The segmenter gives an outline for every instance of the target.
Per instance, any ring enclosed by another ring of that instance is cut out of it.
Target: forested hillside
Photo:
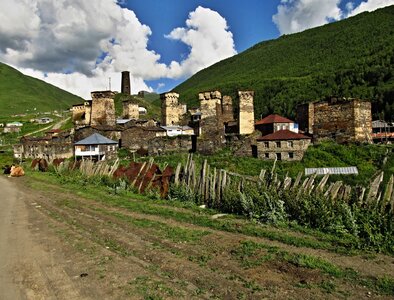
[[[70,108],[72,105],[83,101],[81,98],[54,86],[43,81],[23,74],[10,66],[0,63],[0,116],[4,116],[17,113],[25,113],[27,110],[32,111],[35,107],[37,111],[45,111],[62,110]]]
[[[388,120],[394,119],[394,6],[390,6],[371,13],[364,13],[345,20],[291,35],[285,35],[277,39],[260,43],[242,53],[211,66],[201,71],[174,89],[181,94],[182,101],[195,106],[198,102],[198,92],[216,89],[235,98],[237,90],[255,90],[255,118],[273,112],[295,117],[295,106],[299,103],[323,99],[328,96],[355,97],[372,100],[374,117],[383,116]]]

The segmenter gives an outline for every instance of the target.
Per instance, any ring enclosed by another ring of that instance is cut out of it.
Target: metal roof
[[[350,167],[336,167],[316,168],[305,168],[305,175],[317,174],[318,175],[333,174],[338,175],[342,174],[343,175],[347,175],[358,174],[358,170],[356,166],[352,166]]]
[[[264,136],[257,138],[258,141],[263,141],[282,140],[297,140],[306,139],[310,139],[312,138],[298,133],[293,132],[289,130],[279,130]]]
[[[159,126],[162,128],[166,130],[180,130],[184,131],[187,130],[192,130],[194,129],[188,126],[172,125],[174,126]]]
[[[88,137],[75,143],[75,145],[95,145],[106,144],[104,145],[111,144],[118,144],[118,142],[112,140],[105,137],[100,134],[96,133],[94,133]]]
[[[116,124],[120,124],[121,125],[126,123],[132,120],[133,119],[117,119],[116,122]]]
[[[295,122],[291,120],[276,114],[272,114],[256,122],[255,125],[271,124],[276,123],[293,123]]]

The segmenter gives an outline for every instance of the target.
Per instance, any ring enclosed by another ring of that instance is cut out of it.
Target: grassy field
[[[57,122],[61,119],[59,116],[51,114],[28,114],[21,116],[0,116],[0,123],[8,123],[16,121],[23,123],[20,133],[6,133],[0,132],[0,139],[2,142],[2,146],[4,146],[8,149],[11,149],[12,145],[18,143],[20,138],[25,135],[33,132],[38,131],[34,136],[43,136],[46,130],[42,129],[53,126]],[[39,117],[48,117],[53,119],[53,122],[46,124],[39,124],[34,122],[30,122],[31,119],[41,118]]]
[[[339,298],[360,299],[369,297],[387,299],[394,296],[394,280],[393,257],[366,251],[349,251],[346,240],[314,230],[305,231],[300,228],[286,228],[257,224],[243,218],[227,215],[221,218],[215,218],[216,210],[203,209],[189,203],[158,200],[126,191],[115,191],[94,181],[81,184],[78,179],[68,180],[50,173],[28,172],[27,177],[20,179],[31,195],[36,195],[34,201],[41,219],[62,242],[57,247],[67,246],[74,267],[82,266],[89,271],[89,284],[95,284],[101,288],[96,292],[118,298],[133,297],[148,299],[211,298],[256,299],[267,298],[286,299],[290,294],[293,299],[335,299]]]
[[[81,98],[35,78],[23,74],[7,65],[0,63],[0,116],[8,116],[13,114],[31,112],[35,110],[43,112],[56,110],[61,111],[67,109],[73,105],[83,101]]]

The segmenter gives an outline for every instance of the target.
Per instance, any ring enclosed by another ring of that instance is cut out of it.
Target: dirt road
[[[35,198],[17,189],[14,181],[19,180],[19,178],[9,178],[1,176],[0,181],[0,275],[0,299],[82,299],[71,277],[67,275],[64,268],[67,262],[61,259],[63,254],[58,252],[54,243],[45,237],[45,233],[41,233],[43,222],[35,218],[38,216],[29,216],[30,210],[39,209],[39,205],[33,202]],[[32,219],[34,223],[30,222]]]
[[[141,200],[125,199],[97,189],[92,191],[88,187],[80,191],[29,177],[11,178],[0,176],[0,299],[208,299],[336,299],[340,298],[355,299],[369,298],[380,299],[390,299],[390,295],[385,295],[359,282],[357,278],[380,278],[385,275],[394,277],[394,258],[380,255],[365,258],[361,256],[350,257],[324,250],[290,246],[261,238],[257,238],[196,225],[189,221],[207,218],[207,222],[216,222],[203,212]],[[343,268],[351,268],[358,272],[354,278],[348,279],[329,270],[329,266],[319,263],[304,268],[301,254],[331,262]],[[227,222],[242,222],[231,218]]]

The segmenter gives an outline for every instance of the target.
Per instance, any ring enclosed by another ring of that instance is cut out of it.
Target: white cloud
[[[218,13],[210,9],[199,6],[196,10],[190,13],[186,24],[187,28],[176,28],[166,36],[170,39],[181,41],[190,47],[190,53],[187,58],[180,63],[173,61],[170,66],[169,77],[175,77],[188,76],[202,69],[211,65],[216,62],[232,56],[236,54],[232,33],[228,29],[227,21]]]
[[[386,7],[384,6],[394,5],[394,0],[367,0],[369,1],[365,1],[361,2],[359,6],[353,9],[350,9],[349,12],[348,16],[353,16],[360,13],[367,11],[373,11],[379,8]]]
[[[288,34],[302,31],[309,28],[326,24],[331,20],[339,20],[341,17],[341,11],[338,6],[338,5],[341,0],[326,0],[322,1],[316,0],[282,0],[280,5],[278,7],[278,12],[273,17],[273,21],[277,26],[281,34]]]
[[[382,7],[394,4],[394,0],[369,0],[361,2],[356,8],[354,2],[350,1],[346,3],[346,11],[342,11],[339,5],[343,0],[326,0],[322,1],[318,0],[282,0],[278,7],[278,12],[273,17],[273,21],[278,28],[281,34],[286,34],[298,32],[311,28],[326,24],[332,21],[336,21],[366,11],[372,11]]]
[[[108,77],[120,79],[120,71],[129,70],[136,90],[151,90],[143,81],[161,78],[176,78],[188,76],[220,60],[235,54],[234,44],[232,34],[228,29],[226,20],[214,11],[200,7],[190,13],[189,18],[186,22],[187,28],[176,28],[167,37],[186,43],[190,49],[190,54],[181,62],[172,62],[168,66],[160,62],[161,56],[154,51],[148,49],[149,38],[152,33],[150,28],[140,22],[133,11],[119,7],[117,0],[95,0],[93,6],[89,1],[79,0],[0,0],[0,19],[2,23],[0,27],[0,61],[12,65],[20,70],[84,97],[92,91],[107,87]],[[121,87],[114,82],[112,87]]]

